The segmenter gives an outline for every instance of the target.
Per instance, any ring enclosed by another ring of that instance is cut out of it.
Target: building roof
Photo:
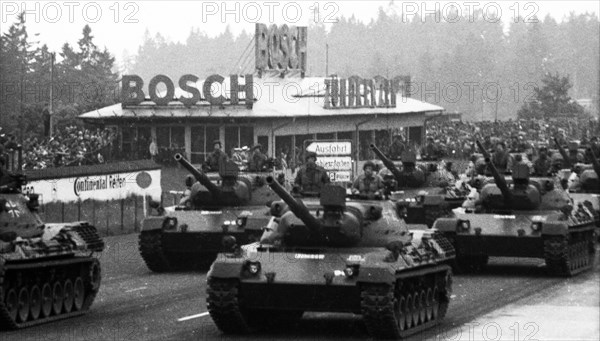
[[[85,120],[101,120],[115,118],[190,118],[194,117],[235,118],[266,118],[332,116],[337,115],[362,115],[375,114],[390,115],[433,112],[438,113],[444,111],[442,107],[427,103],[411,98],[402,97],[400,93],[398,94],[395,108],[375,107],[344,108],[324,109],[325,78],[321,77],[290,78],[270,77],[258,78],[254,77],[254,90],[255,102],[252,109],[248,109],[243,103],[237,105],[211,106],[207,104],[187,108],[178,102],[173,102],[168,106],[157,107],[153,102],[144,102],[135,107],[123,108],[120,103],[82,114],[79,117]],[[183,95],[190,95],[177,88],[174,95],[178,98]],[[226,77],[225,88],[228,88],[229,79]],[[198,89],[202,89],[202,84],[197,84]]]

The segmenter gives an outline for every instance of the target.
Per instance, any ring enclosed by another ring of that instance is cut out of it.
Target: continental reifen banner
[[[140,161],[136,162],[123,162],[103,165],[49,169],[26,172],[27,183],[22,190],[26,193],[40,193],[43,203],[84,201],[88,199],[102,201],[124,199],[133,196],[150,196],[153,200],[160,201],[161,193],[161,173],[160,166],[150,161]]]

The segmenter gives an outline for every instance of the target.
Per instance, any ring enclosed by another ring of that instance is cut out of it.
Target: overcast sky
[[[435,10],[437,6],[441,11],[449,14],[451,9],[457,8],[466,16],[472,8],[484,8],[490,15],[490,20],[495,20],[494,13],[500,9],[500,19],[505,23],[512,21],[516,12],[525,17],[535,14],[542,19],[548,13],[559,21],[570,12],[600,14],[599,0],[585,1],[497,1],[458,1],[454,2],[440,1],[394,1],[390,10],[390,1],[288,1],[257,1],[253,2],[215,1],[196,2],[190,1],[119,1],[21,1],[2,1],[0,23],[2,33],[6,32],[11,24],[16,21],[16,13],[26,9],[28,31],[31,37],[38,32],[37,40],[47,44],[52,51],[58,51],[65,42],[76,44],[86,23],[90,25],[97,45],[107,47],[119,61],[125,50],[134,55],[143,40],[144,32],[148,29],[153,37],[158,31],[169,41],[184,42],[193,26],[212,36],[224,31],[228,24],[235,35],[245,30],[253,33],[255,22],[281,24],[285,23],[305,26],[314,21],[325,22],[327,26],[335,22],[335,16],[355,17],[367,23],[376,16],[379,7],[398,13],[406,13],[405,19],[411,20],[415,11]],[[453,16],[439,18],[443,21],[453,21]]]

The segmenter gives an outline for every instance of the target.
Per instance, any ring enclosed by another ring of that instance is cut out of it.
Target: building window
[[[249,126],[226,126],[225,129],[225,150],[229,155],[233,148],[246,146],[251,147],[254,141],[254,132],[253,127]]]
[[[176,153],[185,153],[185,127],[181,126],[161,126],[156,128],[157,140],[157,145],[159,153],[158,160],[159,162],[168,164],[173,162],[173,155]]]
[[[208,155],[213,151],[213,140],[219,140],[219,126],[192,126],[191,129],[191,162],[194,164],[199,164],[203,163],[208,159]]]
[[[372,156],[372,152],[370,150],[370,144],[374,142],[372,137],[373,135],[373,131],[371,130],[367,130],[363,131],[359,131],[359,160],[369,160],[373,158]]]
[[[262,149],[261,149],[263,153],[269,155],[270,152],[269,147],[269,141],[268,136],[259,136],[257,137],[257,141],[262,147]]]

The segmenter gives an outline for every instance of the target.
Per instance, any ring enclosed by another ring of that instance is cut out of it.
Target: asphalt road
[[[100,258],[103,266],[103,279],[100,292],[90,311],[84,316],[17,331],[0,333],[0,340],[38,340],[42,341],[69,340],[228,340],[242,339],[263,340],[358,340],[369,339],[360,317],[344,314],[305,314],[303,319],[295,326],[285,330],[252,335],[247,337],[222,336],[207,313],[205,299],[206,273],[196,273],[154,274],[147,269],[138,252],[137,234],[106,238],[107,248]],[[550,277],[544,274],[541,260],[502,259],[493,259],[485,272],[478,275],[454,276],[453,295],[447,316],[439,327],[415,335],[410,339],[455,340],[465,324],[485,314],[535,295],[542,295],[546,290],[551,296],[569,283],[589,288],[597,300],[599,288],[599,262],[597,258],[594,270],[570,279]],[[586,293],[572,292],[574,298],[585,299]],[[531,316],[532,321],[541,320],[545,316]]]

